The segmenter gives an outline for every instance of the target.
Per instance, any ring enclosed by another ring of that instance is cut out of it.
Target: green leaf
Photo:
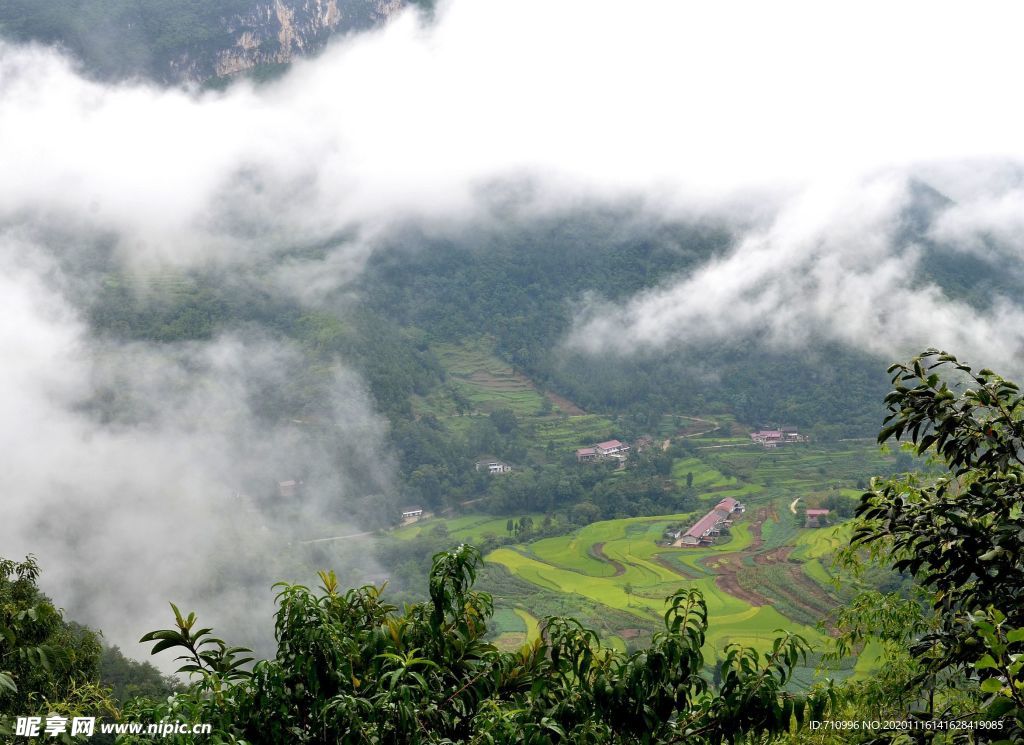
[[[990,654],[986,654],[976,662],[974,666],[976,671],[992,668],[998,668],[998,664]]]
[[[5,672],[0,672],[0,688],[5,688],[13,693],[17,693],[17,687],[11,675]]]
[[[1003,685],[1002,681],[998,678],[992,677],[981,682],[980,689],[981,691],[987,693],[994,693],[999,691],[1002,689]]]
[[[986,709],[987,716],[991,718],[998,718],[1002,717],[1015,708],[1015,705],[1011,698],[997,697],[992,702]]]

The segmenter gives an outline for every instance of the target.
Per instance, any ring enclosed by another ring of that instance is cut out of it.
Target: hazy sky
[[[1024,205],[1024,98],[1018,94],[1024,7],[1017,3],[721,3],[456,0],[442,5],[431,23],[408,11],[381,31],[346,39],[262,88],[241,81],[222,93],[91,82],[57,52],[37,47],[0,46],[0,377],[0,446],[12,465],[0,536],[5,554],[38,553],[54,596],[123,643],[149,629],[169,591],[187,592],[189,575],[242,558],[225,555],[222,538],[230,522],[219,505],[243,471],[264,467],[271,452],[285,465],[297,458],[284,431],[263,431],[251,421],[246,380],[282,374],[296,355],[261,338],[229,337],[178,347],[100,345],[89,333],[65,259],[83,249],[71,235],[105,236],[126,271],[225,265],[241,273],[294,245],[350,234],[325,260],[281,264],[276,289],[310,303],[356,276],[379,234],[399,219],[479,219],[487,193],[503,183],[530,183],[528,210],[553,213],[596,200],[638,200],[653,218],[713,217],[735,225],[735,247],[694,272],[611,308],[594,299],[568,342],[599,352],[630,352],[759,331],[769,343],[800,345],[811,333],[888,355],[937,344],[998,364],[1017,365],[1024,319],[1016,298],[998,299],[987,317],[911,280],[921,251],[894,241],[912,177],[927,181],[956,202],[936,220],[933,237],[988,261],[995,238],[1001,259],[1021,260]],[[156,409],[128,431],[88,417],[80,403],[111,380],[112,359],[148,374],[117,378]],[[384,443],[385,427],[341,360],[337,399],[365,443]],[[93,607],[73,591],[97,575],[118,578]],[[113,600],[137,592],[139,613],[126,612]],[[293,528],[312,535],[317,518],[313,510]],[[204,514],[206,529],[189,533],[190,511]],[[72,539],[68,516],[89,527]]]

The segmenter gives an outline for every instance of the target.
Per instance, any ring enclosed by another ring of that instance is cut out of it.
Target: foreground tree
[[[988,370],[975,371],[946,353],[930,350],[908,362],[890,367],[894,388],[886,398],[888,414],[878,442],[906,440],[918,456],[933,458],[946,468],[942,476],[928,480],[912,474],[872,482],[857,511],[859,519],[850,544],[854,552],[866,548],[875,560],[913,576],[923,593],[923,603],[893,595],[862,596],[863,608],[845,614],[846,641],[879,640],[908,647],[901,674],[909,690],[915,690],[922,710],[909,714],[920,719],[972,720],[978,724],[967,735],[977,742],[1024,742],[1024,474],[1024,399],[1017,385]]]
[[[142,641],[156,641],[153,652],[176,648],[193,681],[188,691],[156,705],[139,701],[129,713],[145,721],[172,719],[212,723],[219,741],[344,743],[721,743],[757,737],[765,741],[811,718],[820,718],[832,696],[829,688],[804,697],[784,691],[794,667],[808,649],[800,636],[780,635],[766,655],[734,644],[725,650],[712,686],[706,676],[703,654],[708,612],[699,591],[681,591],[667,598],[664,630],[655,636],[650,648],[628,656],[600,646],[595,634],[569,618],[548,618],[541,638],[515,652],[502,652],[484,640],[492,608],[491,597],[472,588],[480,558],[475,548],[463,546],[435,556],[429,582],[429,602],[406,607],[402,613],[382,600],[381,589],[371,586],[340,592],[333,573],[323,573],[320,593],[299,585],[280,585],[276,618],[277,656],[246,669],[245,650],[230,647],[175,609],[175,627],[147,634]]]
[[[39,568],[34,558],[30,556],[20,562],[0,558],[0,736],[13,733],[12,717],[51,711],[66,714],[100,714],[111,716],[117,712],[106,690],[99,685],[100,642],[94,632],[66,621],[62,614],[37,587]]]

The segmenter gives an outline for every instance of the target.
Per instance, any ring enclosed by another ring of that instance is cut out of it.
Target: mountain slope
[[[60,0],[8,0],[0,5],[0,36],[7,39],[57,45],[81,60],[89,73],[105,79],[143,77],[166,83],[203,80],[232,75],[266,65],[281,65],[321,49],[332,35],[371,28],[383,22],[407,4],[405,0],[220,0],[214,3],[203,0]]]

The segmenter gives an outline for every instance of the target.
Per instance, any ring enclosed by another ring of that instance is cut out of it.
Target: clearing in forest
[[[431,348],[449,375],[449,380],[458,395],[476,411],[484,413],[507,408],[522,416],[532,416],[548,413],[563,413],[570,416],[584,413],[579,407],[557,394],[541,391],[530,379],[496,356],[494,349],[494,340],[488,337],[481,337],[474,340],[464,340],[458,343],[436,343]]]

